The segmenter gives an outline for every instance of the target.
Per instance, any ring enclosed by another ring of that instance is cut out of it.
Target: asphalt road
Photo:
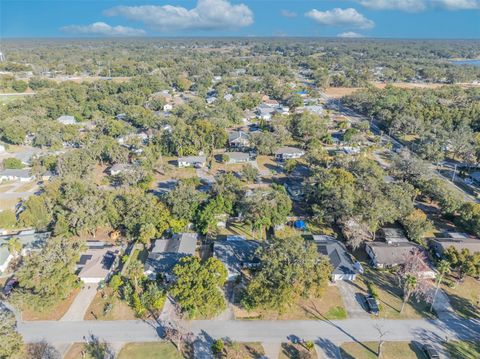
[[[358,341],[374,341],[379,339],[379,329],[387,334],[382,338],[387,341],[402,341],[439,342],[447,339],[480,339],[480,320],[466,320],[453,317],[442,320],[395,320],[351,319],[334,321],[322,320],[300,321],[243,321],[239,320],[219,321],[189,321],[184,326],[195,334],[202,334],[212,338],[221,338],[228,337],[234,341],[285,342],[289,336],[295,335],[306,340],[325,340],[335,343]],[[110,342],[141,342],[161,340],[162,328],[156,323],[149,323],[136,320],[132,321],[94,321],[62,322],[58,321],[20,322],[18,326],[19,331],[27,342],[46,340],[53,343],[81,342],[84,338],[91,334]]]

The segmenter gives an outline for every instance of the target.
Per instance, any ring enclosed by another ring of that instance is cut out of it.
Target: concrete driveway
[[[86,284],[77,295],[69,309],[61,319],[61,321],[82,321],[87,311],[97,292],[97,284]]]
[[[354,282],[346,281],[337,281],[337,286],[341,295],[344,305],[348,313],[349,318],[369,318],[371,315],[367,312],[363,302],[363,297],[366,293],[362,290],[356,286]]]

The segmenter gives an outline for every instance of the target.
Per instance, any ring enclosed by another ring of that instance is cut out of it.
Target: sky
[[[480,39],[480,0],[165,0],[161,1],[153,0],[136,1],[124,0],[0,0],[0,38],[29,37],[79,37],[222,36],[268,37],[276,36],[335,37],[414,38],[429,38]]]

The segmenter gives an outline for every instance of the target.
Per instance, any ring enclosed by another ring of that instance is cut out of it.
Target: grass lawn
[[[265,353],[263,347],[260,343],[241,343],[236,342],[232,343],[225,343],[224,353],[222,358],[226,358],[227,359],[231,358],[254,359],[258,359],[263,357]]]
[[[37,183],[34,181],[32,181],[24,184],[16,189],[16,192],[28,192],[35,188],[36,187],[38,187]]]
[[[380,308],[379,318],[390,319],[409,319],[432,318],[435,316],[429,310],[429,305],[424,301],[417,302],[413,298],[406,304],[402,314],[399,313],[403,302],[402,295],[402,291],[398,284],[398,280],[395,275],[387,271],[374,269],[363,263],[363,266],[365,271],[364,275],[358,277],[354,284],[358,286],[362,291],[368,292],[366,281],[371,281],[378,292],[378,300]]]
[[[414,359],[418,358],[423,359],[427,359],[421,350],[421,349],[409,342],[385,342],[382,348],[382,358],[389,359]],[[343,359],[377,359],[378,342],[364,342],[362,343],[344,343],[340,348]]]
[[[0,193],[3,193],[8,191],[12,189],[13,188],[15,187],[12,185],[4,184],[6,185],[1,185],[0,188]]]
[[[79,288],[73,290],[69,297],[68,297],[56,306],[50,310],[45,312],[37,312],[30,309],[21,307],[22,317],[23,320],[28,321],[53,320],[60,320],[63,316],[68,310],[73,302],[79,291]]]
[[[182,359],[185,357],[180,354],[174,346],[174,345],[169,342],[154,342],[150,343],[130,343],[125,345],[120,352],[117,359]]]
[[[480,282],[468,276],[464,281],[460,283],[454,288],[445,285],[441,286],[449,297],[452,307],[456,313],[458,315],[464,318],[480,318]]]
[[[137,319],[133,310],[127,303],[116,296],[112,292],[111,288],[106,287],[103,290],[99,290],[94,298],[87,311],[84,320],[130,320]],[[112,304],[111,310],[106,313],[104,311],[108,303]],[[105,293],[104,299],[102,296],[102,291]]]
[[[347,318],[347,312],[343,306],[343,302],[337,287],[333,286],[328,286],[321,298],[303,299],[299,301],[286,310],[285,313],[280,313],[272,311],[245,312],[241,308],[235,307],[234,312],[237,319],[245,318],[252,319],[275,320],[303,320],[326,319],[332,320],[339,319],[343,319]]]
[[[0,201],[0,210],[10,209],[14,209],[16,205],[19,201],[19,198],[5,198],[7,199],[2,198]]]
[[[74,343],[69,349],[65,355],[63,359],[78,359],[83,358],[82,356],[82,352],[84,349],[84,344],[82,343]],[[85,358],[86,359],[91,359],[91,357],[87,355]]]
[[[452,358],[472,359],[476,359],[480,358],[480,341],[475,342],[463,341],[450,341],[443,345],[446,351],[450,356]]]
[[[8,103],[22,98],[26,96],[18,95],[11,95],[9,96],[0,94],[0,104],[4,104],[4,105]]]
[[[286,343],[282,343],[281,350],[279,355],[279,359],[307,359],[307,358],[311,359],[318,358],[315,349],[309,351],[303,346],[299,344]]]
[[[220,239],[227,236],[234,235],[239,236],[243,236],[247,239],[259,239],[260,235],[262,239],[265,238],[265,232],[261,233],[257,230],[252,232],[251,228],[248,224],[240,223],[228,223],[225,228],[219,228],[218,231],[217,238]]]

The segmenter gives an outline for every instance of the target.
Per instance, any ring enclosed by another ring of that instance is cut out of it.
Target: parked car
[[[369,295],[365,297],[365,298],[366,303],[369,313],[376,315],[377,317],[379,313],[379,308],[376,300],[373,296]]]
[[[423,351],[428,359],[439,359],[440,357],[439,352],[430,344],[425,344],[423,347]]]
[[[3,289],[3,293],[7,298],[11,293],[12,291],[18,284],[19,283],[17,279],[13,278],[9,280],[8,280]]]

